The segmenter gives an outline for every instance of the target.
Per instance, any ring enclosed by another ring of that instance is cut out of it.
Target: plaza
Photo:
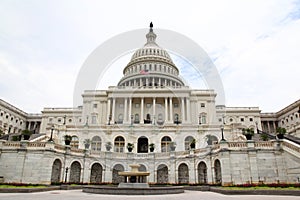
[[[300,198],[296,196],[281,196],[249,195],[224,195],[216,193],[209,192],[189,191],[185,191],[185,193],[173,195],[161,195],[139,196],[128,196],[108,195],[104,195],[85,193],[81,192],[81,190],[58,190],[54,191],[35,193],[0,193],[0,199],[11,200],[37,200],[41,199],[48,200],[58,199],[71,200],[95,200],[93,199],[102,200],[108,200],[106,199],[115,200],[124,200],[122,199],[131,200],[136,200],[142,198],[146,200],[150,199],[165,200],[180,200],[184,199],[195,200],[212,200],[210,199],[219,200],[251,200],[279,200],[283,199],[290,200],[297,200]]]

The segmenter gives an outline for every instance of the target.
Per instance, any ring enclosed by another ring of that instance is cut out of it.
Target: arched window
[[[70,146],[74,148],[78,148],[79,146],[79,140],[77,136],[72,136],[72,140],[71,141]]]
[[[206,141],[208,145],[212,145],[218,143],[218,138],[216,136],[212,135],[208,135],[204,138],[206,138]]]
[[[102,142],[100,137],[99,136],[95,136],[92,138],[91,145],[91,150],[94,151],[101,151],[101,146]]]
[[[161,152],[169,152],[170,150],[170,148],[171,138],[167,136],[164,136],[161,140]]]
[[[125,142],[124,138],[122,136],[118,136],[118,138],[117,136],[114,142],[114,151],[117,152],[124,152]]]
[[[191,148],[191,146],[192,142],[196,142],[195,141],[194,137],[190,136],[189,136],[185,138],[185,145],[184,143],[185,147],[185,150],[190,150]]]

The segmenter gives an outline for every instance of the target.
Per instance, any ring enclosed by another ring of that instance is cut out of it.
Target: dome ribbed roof
[[[176,87],[184,85],[183,81],[179,78],[179,71],[173,62],[168,52],[156,44],[156,39],[157,35],[153,31],[153,25],[151,22],[149,31],[146,35],[147,42],[143,47],[135,51],[135,52],[132,56],[130,61],[124,69],[123,72],[124,77],[119,81],[118,86],[169,86]]]

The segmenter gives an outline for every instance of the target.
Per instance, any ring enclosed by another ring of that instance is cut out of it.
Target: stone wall
[[[116,176],[116,171],[121,170],[129,171],[129,164],[135,163],[142,164],[145,169],[150,172],[150,176],[146,180],[151,183],[203,183],[214,184],[220,182],[224,185],[236,184],[255,183],[263,182],[266,183],[295,183],[299,181],[300,173],[300,146],[284,140],[282,141],[260,142],[226,142],[205,148],[190,151],[159,153],[147,153],[143,154],[129,153],[103,152],[94,153],[80,149],[73,149],[68,146],[64,146],[51,143],[44,143],[14,142],[0,141],[0,176],[4,176],[4,182],[12,183],[15,182],[21,183],[50,184],[52,179],[53,182],[64,182],[65,178],[69,182],[85,183],[90,182],[98,183],[105,182],[116,182],[123,181]],[[68,167],[67,178],[65,172]]]

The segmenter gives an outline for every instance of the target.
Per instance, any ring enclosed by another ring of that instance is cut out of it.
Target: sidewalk
[[[141,198],[144,200],[151,200],[155,199],[164,200],[182,200],[186,199],[191,200],[283,200],[281,199],[288,200],[299,200],[299,197],[295,196],[275,196],[253,195],[226,195],[215,193],[210,192],[190,191],[186,191],[182,194],[166,195],[161,195],[139,196],[131,196],[109,195],[105,195],[85,193],[81,192],[81,190],[57,190],[53,191],[33,193],[0,193],[0,199],[11,200],[56,200],[60,199],[67,200],[109,200],[140,200]]]

